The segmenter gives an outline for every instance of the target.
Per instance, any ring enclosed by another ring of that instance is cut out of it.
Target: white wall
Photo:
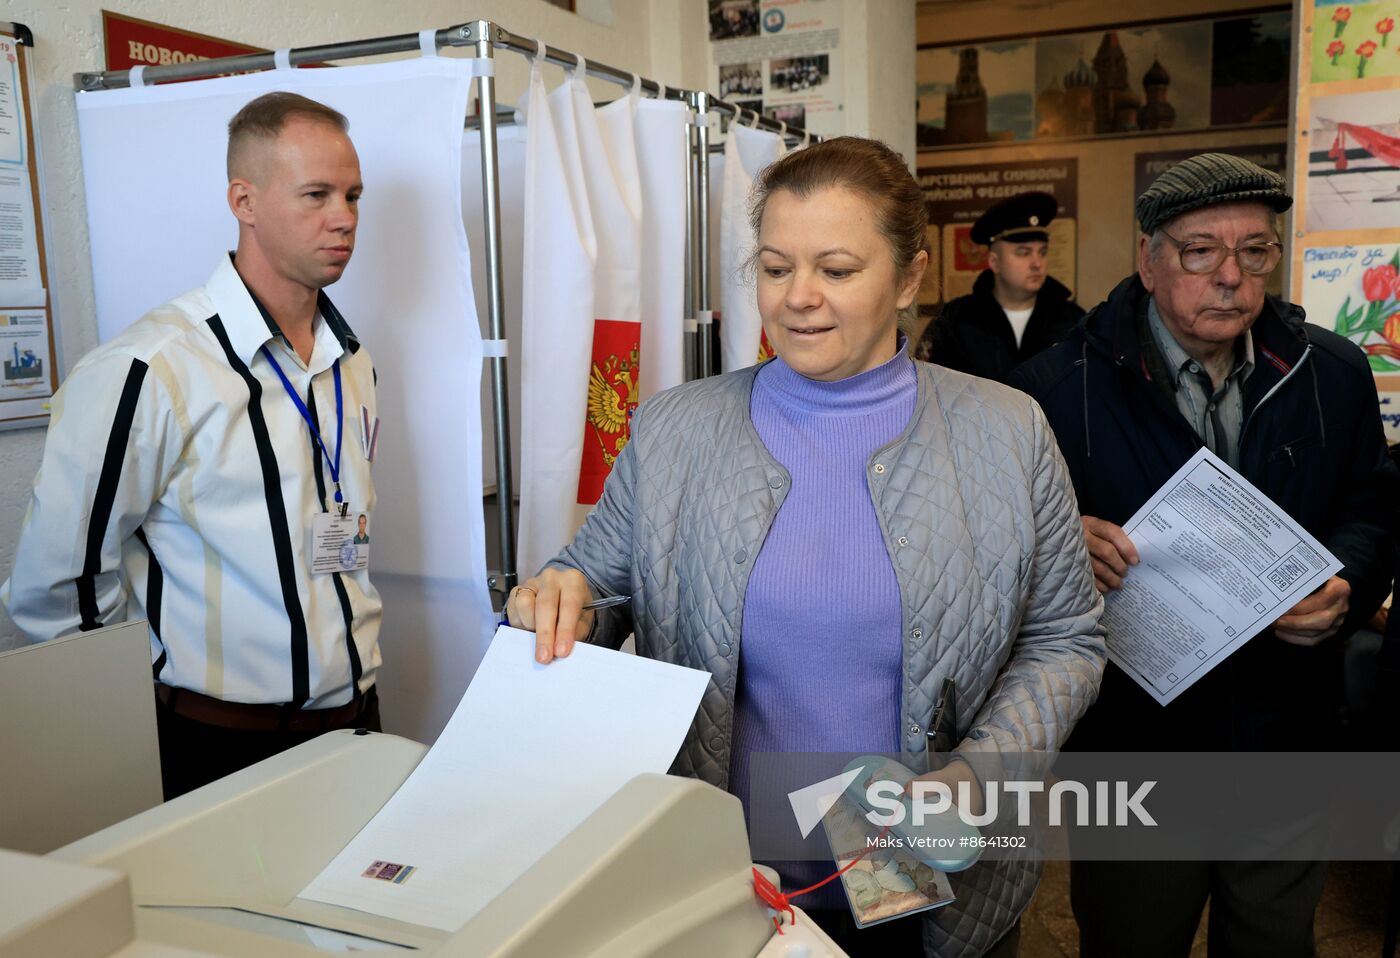
[[[848,63],[847,97],[854,105],[848,105],[847,110],[864,110],[863,117],[858,113],[848,117],[848,132],[882,140],[913,164],[916,153],[916,91],[915,87],[916,47],[911,40],[916,28],[916,0],[843,0],[852,8],[843,19],[848,26],[843,31],[842,43]],[[865,78],[864,88],[856,87],[855,75]],[[863,36],[858,36],[856,22],[863,25]]]
[[[687,44],[675,27],[687,0],[591,0],[590,13],[612,23],[604,26],[537,0],[408,0],[391,4],[376,0],[308,0],[290,5],[283,0],[241,0],[237,4],[187,0],[13,0],[1,15],[31,28],[36,42],[30,53],[35,67],[34,112],[38,125],[47,203],[44,213],[53,243],[49,250],[50,287],[54,294],[64,372],[96,344],[97,338],[72,74],[101,69],[105,60],[101,36],[101,9],[267,48],[310,45],[391,35],[456,25],[468,17],[494,19],[505,28],[674,85],[683,85],[677,48]],[[9,575],[32,480],[42,458],[43,430],[34,429],[0,434],[0,580]],[[498,94],[502,102],[514,102],[524,89],[529,70],[522,57],[504,52],[498,65]],[[0,610],[0,650],[25,641]],[[670,46],[654,71],[651,50],[657,34]],[[615,88],[597,82],[593,89],[598,99],[613,97]],[[652,6],[658,7],[658,26],[653,28]]]

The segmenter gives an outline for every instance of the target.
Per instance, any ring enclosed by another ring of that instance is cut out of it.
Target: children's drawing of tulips
[[[1340,37],[1345,29],[1351,17],[1351,8],[1343,6],[1338,8],[1333,12],[1332,19],[1335,25],[1334,39]]]
[[[1355,50],[1358,56],[1357,69],[1357,79],[1364,77],[1366,65],[1374,54],[1378,45],[1373,41],[1367,40],[1359,45]]]

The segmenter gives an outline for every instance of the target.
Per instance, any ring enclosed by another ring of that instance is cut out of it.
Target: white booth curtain
[[[757,174],[785,153],[784,139],[777,134],[732,122],[725,142],[720,210],[719,255],[715,262],[718,273],[722,370],[730,371],[750,366],[759,361],[762,338],[762,328],[753,285],[748,279],[746,267],[754,248],[754,240],[748,217],[748,202],[751,189]]]
[[[522,286],[521,510],[517,569],[522,580],[533,575],[568,542],[601,494],[603,483],[629,438],[631,414],[642,397],[684,380],[684,334],[686,109],[683,104],[644,100],[634,94],[595,108],[583,80],[574,74],[548,93],[540,64],[532,70],[527,101]]]

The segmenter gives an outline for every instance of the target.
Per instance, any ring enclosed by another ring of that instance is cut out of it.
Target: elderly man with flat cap
[[[1139,557],[1121,526],[1204,444],[1305,527],[1344,563],[1342,570],[1169,704],[1161,706],[1114,664],[1108,667],[1099,699],[1076,728],[1068,748],[1098,751],[1288,751],[1331,748],[1341,690],[1339,643],[1381,603],[1397,559],[1391,531],[1400,476],[1387,458],[1374,383],[1365,356],[1353,343],[1306,321],[1301,308],[1266,295],[1266,283],[1282,257],[1278,217],[1292,202],[1281,177],[1235,156],[1203,153],[1162,174],[1138,200],[1138,271],[1120,283],[1065,342],[1018,369],[1011,382],[1037,398],[1048,416],[1072,475],[1097,585],[1105,593],[1121,588]],[[1204,904],[1210,899],[1210,955],[1313,956],[1313,918],[1325,871],[1323,862],[1220,862],[1074,862],[1071,897],[1085,956],[1188,956]]]
[[[1046,192],[1025,192],[995,205],[975,221],[971,234],[973,241],[988,247],[988,267],[979,274],[972,293],[949,301],[924,333],[918,355],[934,363],[974,375],[1003,382],[1018,365],[1063,340],[1085,312],[1070,299],[1070,291],[1047,273],[1049,226],[1059,208],[1057,200]]]

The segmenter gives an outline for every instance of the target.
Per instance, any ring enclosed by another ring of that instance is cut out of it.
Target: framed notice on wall
[[[32,34],[24,25],[0,22],[0,429],[47,425],[50,399],[58,387],[57,346],[44,236],[42,191],[33,113]]]

